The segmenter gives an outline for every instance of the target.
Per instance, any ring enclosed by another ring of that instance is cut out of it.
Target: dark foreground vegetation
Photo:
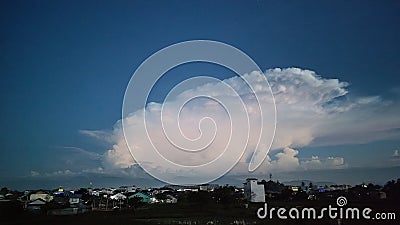
[[[86,225],[90,224],[103,225],[144,224],[296,224],[313,225],[321,224],[334,225],[338,224],[337,220],[328,219],[318,220],[281,220],[277,218],[261,220],[256,215],[257,209],[263,204],[249,204],[248,209],[241,205],[232,205],[228,206],[220,204],[210,203],[203,204],[199,203],[178,203],[173,205],[163,204],[154,204],[148,205],[135,209],[112,211],[94,211],[83,214],[68,216],[33,215],[25,212],[21,212],[16,215],[6,215],[1,220],[1,224],[36,224],[41,225],[50,224],[69,225],[73,224],[80,225]],[[383,212],[396,212],[399,216],[400,208],[398,203],[393,202],[391,203],[378,201],[368,203],[360,203],[352,204],[352,207],[361,207],[368,206]],[[324,207],[328,204],[334,204],[334,202],[285,202],[279,201],[267,203],[274,206],[297,207],[295,206],[310,207]],[[399,224],[400,219],[392,220],[343,220],[341,224],[352,224],[356,225],[373,224],[379,224],[392,225]]]

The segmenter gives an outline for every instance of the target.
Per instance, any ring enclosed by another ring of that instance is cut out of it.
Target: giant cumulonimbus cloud
[[[355,97],[348,97],[347,83],[336,79],[326,79],[309,70],[294,68],[280,69],[276,68],[268,70],[263,74],[268,80],[275,98],[277,110],[277,129],[271,151],[283,149],[283,152],[269,152],[276,156],[276,160],[267,159],[265,164],[269,169],[291,170],[301,167],[306,169],[321,168],[325,165],[331,168],[344,166],[343,158],[337,157],[330,157],[322,160],[316,156],[309,160],[300,161],[296,158],[298,151],[292,148],[314,145],[335,145],[353,143],[365,143],[371,141],[393,138],[392,130],[400,126],[400,120],[390,110],[382,111],[382,108],[388,107],[388,103],[383,101],[379,96]],[[182,163],[199,164],[209,161],[219,155],[228,141],[234,142],[239,140],[230,140],[228,136],[230,127],[227,115],[218,105],[207,99],[203,99],[187,105],[183,111],[180,123],[183,132],[187,137],[194,138],[199,135],[198,123],[204,115],[211,113],[218,125],[218,137],[212,147],[198,155],[182,154],[178,151],[171,151],[170,147],[162,148],[165,143],[165,137],[158,131],[162,131],[161,125],[159,121],[162,104],[156,103],[149,103],[146,108],[148,127],[152,131],[152,140],[169,159]],[[126,144],[121,127],[121,121],[117,121],[112,132],[106,139],[113,143],[113,147],[104,154],[104,162],[108,167],[125,168],[135,164]],[[234,77],[223,81],[235,88],[239,95],[246,99],[246,109],[254,117],[260,116],[257,112],[251,110],[257,103],[251,99],[254,93],[248,93],[248,89],[240,77]],[[163,103],[172,105],[185,95],[194,95],[198,92],[207,91],[222,98],[226,101],[230,101],[231,97],[218,88],[219,83],[209,83],[193,89],[187,90],[173,100]],[[135,134],[136,121],[143,121],[143,110],[132,114],[126,119],[130,121],[130,128],[137,137],[138,142],[134,144],[136,148],[144,149],[153,147],[143,140],[147,139],[147,134],[140,131],[139,126]],[[269,87],[259,86],[254,89],[255,93],[260,101],[271,101]],[[256,145],[257,139],[252,139],[250,134],[247,149],[239,164],[246,164]],[[163,120],[176,120],[176,114],[163,111]],[[248,79],[256,79],[261,73],[254,72],[243,75]],[[154,164],[154,169],[161,170],[166,169]],[[97,130],[91,136],[99,134]],[[91,131],[83,131],[90,135]],[[244,132],[243,137],[248,136]],[[265,169],[264,165],[259,169]]]

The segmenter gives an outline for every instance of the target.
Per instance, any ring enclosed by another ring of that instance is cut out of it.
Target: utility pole
[[[106,212],[108,209],[108,196],[106,194]]]

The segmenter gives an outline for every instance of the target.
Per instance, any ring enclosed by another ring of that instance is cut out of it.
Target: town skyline
[[[280,211],[289,210],[288,216],[295,220],[300,219],[308,221],[317,219],[317,211],[319,211],[318,218],[328,222],[336,222],[340,225],[343,218],[350,222],[361,219],[368,220],[372,219],[387,220],[389,225],[398,218],[398,207],[396,203],[399,198],[398,189],[400,185],[400,179],[388,181],[383,186],[370,183],[352,186],[348,185],[322,184],[302,181],[297,184],[284,184],[271,180],[272,174],[269,181],[253,178],[246,178],[243,187],[237,187],[226,184],[222,186],[213,184],[205,184],[192,186],[172,185],[167,185],[157,188],[139,188],[133,185],[123,186],[115,188],[90,188],[66,189],[62,187],[50,190],[46,189],[18,191],[1,188],[0,193],[0,205],[3,222],[10,223],[24,224],[27,220],[32,223],[45,224],[55,221],[59,223],[67,219],[79,224],[85,224],[89,222],[95,224],[109,224],[108,220],[124,221],[155,224],[162,222],[166,224],[197,223],[203,221],[221,224],[241,223],[246,224],[251,221],[255,224],[268,215],[271,220],[273,216],[272,211],[266,208],[284,203],[284,207]],[[341,209],[346,210],[346,214],[333,214],[338,208],[331,208],[334,201]],[[365,212],[365,203],[370,213],[360,215],[360,211]],[[276,216],[280,219],[288,219],[279,212]],[[311,211],[315,214],[311,214],[308,206],[314,206]],[[284,222],[274,220],[275,225]],[[322,213],[329,208],[329,214]],[[171,214],[171,206],[176,214]],[[351,207],[345,206],[351,201]],[[204,210],[205,205],[211,211]],[[289,209],[294,203],[296,207]],[[319,208],[328,204],[327,208]],[[386,209],[383,213],[381,209]]]

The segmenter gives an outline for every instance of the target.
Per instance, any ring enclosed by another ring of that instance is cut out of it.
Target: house
[[[159,198],[153,197],[150,198],[150,203],[177,203],[177,198],[176,198],[173,196],[168,194],[163,197]]]
[[[285,186],[277,181],[278,182],[275,182],[271,180],[267,181],[263,180],[258,184],[263,184],[264,186],[265,193],[266,197],[270,198],[274,198],[280,195],[285,188]]]
[[[69,196],[69,203],[70,205],[79,204],[81,202],[82,196],[81,194],[73,194]]]
[[[68,206],[69,204],[69,198],[66,196],[55,196],[53,199],[54,202],[60,205],[64,206]]]
[[[179,192],[198,192],[199,190],[199,186],[195,185],[167,185],[163,188],[167,188],[172,189]]]
[[[151,197],[150,199],[150,203],[159,203],[162,201],[160,200],[155,197]]]
[[[27,205],[26,209],[31,212],[38,213],[42,210],[42,207],[46,205],[47,202],[44,200],[40,198],[36,199],[32,201],[30,201]]]
[[[244,195],[247,201],[252,202],[265,202],[265,196],[264,189],[264,185],[258,182],[259,181],[255,178],[248,178],[244,184]]]
[[[201,184],[203,185],[199,185],[199,190],[202,191],[208,191],[208,184]]]
[[[100,195],[100,189],[88,189],[89,193],[89,195],[91,195],[99,197]]]
[[[177,198],[175,198],[175,197],[171,195],[167,195],[167,198],[165,199],[165,203],[173,203],[173,204],[177,203]]]
[[[113,194],[116,189],[114,188],[104,188],[100,190],[99,193],[105,195],[109,195]]]
[[[49,201],[53,200],[53,196],[52,196],[47,193],[43,191],[37,191],[36,193],[30,194],[29,199],[29,201],[33,201],[37,199],[41,199],[47,202],[51,202]]]
[[[197,192],[200,190],[196,187],[190,187],[188,188],[184,188],[183,191],[186,192]]]
[[[116,200],[125,200],[127,198],[124,194],[118,193],[109,197],[111,198],[109,199]]]
[[[150,197],[148,195],[141,193],[143,192],[139,192],[133,195],[129,196],[129,199],[137,198],[141,198],[141,201],[145,203],[150,203]]]
[[[296,192],[298,192],[300,188],[297,186],[291,186],[289,187],[291,191]]]
[[[12,193],[9,193],[5,194],[5,196],[6,199],[10,199],[14,196],[13,195]]]
[[[373,191],[369,193],[370,197],[373,199],[386,199],[387,197],[386,193],[382,191]]]
[[[153,195],[165,193],[170,193],[174,192],[174,190],[169,188],[165,188],[165,187],[163,188],[157,189],[153,191]]]
[[[219,187],[219,185],[217,184],[201,184],[203,185],[199,185],[198,188],[201,191],[206,191],[210,192],[211,191],[215,191],[213,190]]]
[[[130,186],[123,186],[119,187],[119,191],[120,190],[125,193],[135,193],[137,191],[137,187],[134,185]]]

